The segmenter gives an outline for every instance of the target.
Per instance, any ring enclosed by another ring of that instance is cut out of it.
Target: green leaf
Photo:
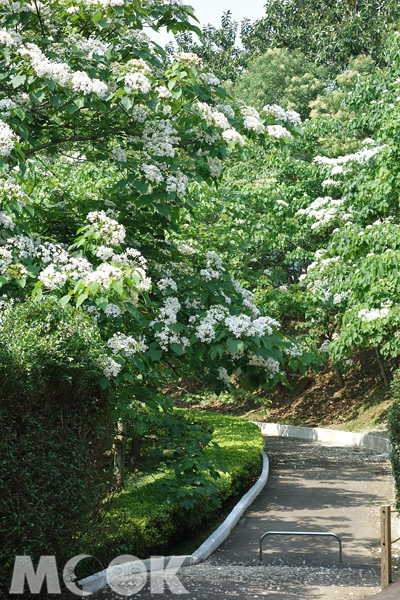
[[[185,352],[184,351],[183,347],[179,344],[173,343],[172,345],[171,343],[171,348],[174,352],[180,356],[181,355]]]
[[[63,297],[59,300],[60,305],[64,307],[68,304],[71,299],[71,295],[67,295]]]
[[[11,81],[13,88],[16,88],[25,83],[26,79],[26,75],[22,74],[23,75],[18,75],[14,77]]]
[[[87,292],[82,292],[78,297],[76,303],[76,307],[78,308],[88,297],[88,296]]]
[[[104,376],[102,376],[97,380],[102,390],[103,390],[107,389],[110,385],[110,382],[108,378]]]
[[[111,285],[112,289],[113,289],[121,296],[125,295],[124,294],[124,287],[122,281],[113,281]]]
[[[227,341],[227,348],[231,353],[235,355],[236,354],[240,351],[244,351],[246,349],[246,345],[245,344],[242,340],[234,338],[228,338]]]

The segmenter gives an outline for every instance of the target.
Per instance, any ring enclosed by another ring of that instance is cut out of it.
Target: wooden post
[[[382,506],[381,509],[381,576],[382,590],[386,589],[392,581],[391,564],[391,506]]]

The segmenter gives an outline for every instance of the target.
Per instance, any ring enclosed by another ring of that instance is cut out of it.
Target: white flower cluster
[[[284,127],[280,125],[270,125],[266,127],[266,128],[268,135],[277,139],[281,139],[285,137],[291,138],[292,136],[290,132]]]
[[[355,153],[335,158],[330,158],[323,156],[317,156],[314,158],[314,162],[330,166],[332,174],[339,174],[344,172],[343,165],[352,162],[361,163],[365,162],[377,154],[384,149],[386,145],[372,147],[369,145]]]
[[[109,303],[106,307],[104,311],[106,316],[108,317],[115,318],[119,316],[120,316],[121,312],[120,308],[114,304],[113,303]]]
[[[345,300],[346,300],[349,295],[349,291],[343,291],[341,292],[333,295],[333,304],[335,305],[339,304]]]
[[[144,94],[147,94],[151,89],[151,83],[149,79],[141,72],[136,72],[132,73],[128,72],[125,76],[124,84],[128,87],[134,91],[138,90]]]
[[[333,186],[333,187],[340,186],[341,184],[340,182],[329,178],[321,182],[322,187]]]
[[[155,331],[154,335],[159,344],[161,349],[167,351],[171,344],[178,344],[186,347],[190,344],[189,339],[179,333],[170,327],[177,323],[177,317],[178,313],[181,308],[181,305],[179,301],[176,297],[169,297],[164,300],[163,306],[159,309],[159,313],[156,319],[150,323],[150,327],[160,323],[164,326],[160,331]]]
[[[132,118],[139,123],[143,123],[147,120],[148,116],[148,114],[145,106],[137,105],[132,108]]]
[[[159,168],[154,165],[144,164],[141,166],[141,170],[144,174],[147,180],[148,179],[151,183],[155,183],[158,184],[165,180]]]
[[[109,378],[113,377],[117,377],[121,370],[122,366],[113,359],[109,357],[107,357],[103,362],[102,366],[103,368],[103,373],[105,377]]]
[[[270,317],[259,317],[253,320],[250,316],[242,314],[237,316],[230,316],[225,319],[225,324],[231,333],[237,338],[241,337],[244,334],[251,337],[256,335],[259,336],[271,335],[274,329],[279,327],[279,323],[274,319]]]
[[[176,52],[173,57],[175,61],[183,63],[185,63],[189,65],[201,66],[202,62],[201,58],[197,55],[193,53],[189,52]]]
[[[116,7],[123,6],[124,4],[124,0],[84,0],[84,4],[85,4],[90,7],[99,5],[103,8],[112,7]]]
[[[216,333],[214,327],[218,323],[223,322],[229,313],[228,309],[225,307],[216,305],[211,307],[207,312],[205,317],[202,318],[196,328],[195,333],[199,340],[203,343],[209,343],[213,341],[215,337]]]
[[[250,310],[253,318],[259,317],[260,311],[255,303],[255,296],[251,291],[247,289],[242,287],[238,281],[232,279],[232,283],[235,290],[242,298],[243,305]]]
[[[20,186],[9,179],[0,176],[0,196],[3,195],[9,201],[11,198],[22,203],[26,203],[28,197]],[[0,125],[1,127],[1,120]]]
[[[0,227],[2,227],[6,229],[14,230],[15,226],[15,224],[12,219],[5,212],[1,211],[0,212]]]
[[[177,136],[177,130],[173,127],[171,122],[167,119],[163,119],[158,121],[146,123],[142,136],[142,140],[145,146],[145,150],[149,153],[164,157],[175,157],[175,150],[174,146],[180,143],[180,137]]]
[[[125,228],[115,220],[108,217],[104,211],[94,211],[87,214],[87,219],[92,223],[94,231],[99,232],[103,241],[111,246],[117,246],[123,243],[126,235]]]
[[[264,358],[253,353],[249,353],[249,358],[248,365],[253,366],[259,367],[265,369],[268,373],[268,378],[274,378],[275,374],[279,372],[280,368],[280,363],[271,357],[270,357],[265,360]]]
[[[111,149],[111,160],[118,162],[124,163],[127,159],[127,155],[125,150],[122,148],[118,146],[115,147]]]
[[[178,251],[182,254],[187,255],[191,255],[196,254],[197,251],[188,245],[186,244],[182,244],[178,246]]]
[[[236,130],[232,128],[227,130],[226,130],[222,133],[222,137],[228,144],[230,143],[234,145],[242,146],[242,148],[245,144],[245,141],[241,134]]]
[[[208,157],[207,160],[210,171],[210,175],[214,178],[218,178],[220,175],[222,171],[222,161],[217,157],[214,158]]]
[[[218,379],[222,381],[226,384],[230,384],[231,382],[231,375],[230,377],[225,367],[219,367],[217,378]]]
[[[127,29],[125,33],[125,39],[129,39],[128,40],[137,44],[148,43],[150,40],[149,36],[143,31],[139,29]]]
[[[303,353],[302,347],[298,345],[293,343],[290,347],[286,348],[284,348],[284,353],[288,356],[295,358],[296,357],[301,357]]]
[[[6,271],[13,260],[13,256],[11,251],[9,249],[2,247],[0,247],[0,275],[3,275]]]
[[[173,279],[169,278],[164,278],[159,280],[158,284],[159,290],[164,291],[168,289],[168,288],[176,292],[177,292],[177,285],[175,281]]]
[[[230,105],[218,104],[216,107],[218,110],[219,111],[223,113],[226,117],[230,119],[234,119],[235,118],[235,114],[233,109]]]
[[[128,336],[122,333],[118,332],[113,335],[107,342],[108,347],[110,347],[114,355],[120,353],[128,357],[133,355],[140,351],[144,352],[147,348],[146,344],[141,343],[136,340],[131,336]]]
[[[1,45],[9,47],[13,46],[17,44],[17,41],[14,34],[4,29],[0,29],[0,45]]]
[[[178,171],[176,175],[177,176],[169,175],[166,180],[166,191],[169,193],[176,193],[182,199],[185,195],[187,186],[189,182],[188,177],[179,171]]]
[[[219,86],[220,84],[220,80],[211,72],[207,73],[202,73],[199,75],[199,79],[208,85],[213,86]]]
[[[158,86],[156,89],[157,94],[160,99],[172,99],[173,97],[172,93],[170,92],[166,86]]]
[[[358,317],[364,322],[370,322],[379,319],[383,319],[388,317],[390,312],[391,302],[390,301],[381,304],[381,308],[361,309],[358,314]]]
[[[257,133],[262,133],[266,129],[260,120],[260,116],[257,110],[250,106],[243,106],[240,110],[243,117],[243,122],[245,130],[253,131]]]
[[[88,38],[82,36],[74,35],[69,35],[69,42],[76,45],[81,52],[87,52],[87,57],[90,61],[93,57],[93,55],[104,56],[107,52],[110,46],[110,45],[97,38],[92,36]]]
[[[0,156],[3,157],[9,156],[11,152],[14,148],[17,140],[16,136],[9,126],[9,125],[4,122],[0,120]]]
[[[262,110],[269,116],[273,117],[273,118],[284,122],[289,123],[294,126],[301,125],[301,120],[300,115],[296,111],[290,110],[285,111],[283,108],[276,104],[271,105],[265,105]]]
[[[224,113],[214,109],[208,104],[204,102],[197,102],[196,107],[200,113],[203,119],[210,125],[214,124],[217,127],[225,131],[231,128],[231,126],[227,118]]]
[[[325,197],[320,197],[315,200],[305,209],[299,209],[296,214],[299,215],[304,215],[309,218],[313,218],[317,221],[311,225],[311,229],[316,229],[328,225],[340,215],[340,208],[344,205],[345,199],[339,199],[335,200],[328,196]],[[346,218],[350,217],[350,213],[347,213],[343,216]]]
[[[221,275],[225,270],[225,269],[222,265],[221,259],[218,254],[213,251],[208,251],[206,255],[207,262],[206,263],[206,269],[200,269],[200,276],[204,278],[207,282],[213,279],[219,279]]]
[[[20,55],[28,57],[31,65],[35,71],[38,77],[44,77],[53,81],[63,87],[65,87],[70,84],[73,90],[85,94],[93,93],[102,98],[108,94],[108,87],[105,83],[98,79],[92,79],[83,71],[72,72],[68,64],[66,63],[52,61],[46,57],[37,45],[32,43],[28,43],[18,50]]]
[[[6,118],[11,116],[11,110],[16,108],[18,106],[12,99],[8,98],[4,98],[0,100],[0,113],[2,117]]]
[[[321,345],[319,348],[320,352],[325,353],[329,353],[331,343],[329,340],[325,340]]]

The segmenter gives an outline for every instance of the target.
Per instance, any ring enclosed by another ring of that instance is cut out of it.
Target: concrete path
[[[287,438],[266,438],[266,449],[271,461],[271,476],[265,488],[221,547],[203,564],[183,569],[178,578],[189,593],[183,596],[189,600],[213,600],[263,598],[267,600],[289,600],[306,599],[345,600],[366,598],[379,592],[379,508],[381,504],[394,503],[393,482],[388,461],[373,451]],[[332,531],[342,536],[344,547],[344,565],[338,565],[338,543],[334,540],[316,540],[309,538],[271,538],[265,542],[262,566],[258,560],[258,544],[260,536],[268,530],[307,531]],[[126,582],[125,594],[132,598],[149,599],[154,597],[147,585],[134,594],[134,581]],[[116,600],[122,596],[105,589],[91,597],[97,600]],[[165,598],[176,598],[177,589],[169,591],[167,586],[161,596]],[[393,536],[397,537],[397,528],[393,528]],[[394,547],[394,558],[399,554]]]

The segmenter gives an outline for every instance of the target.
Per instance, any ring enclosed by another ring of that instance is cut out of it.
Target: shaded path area
[[[386,458],[373,451],[287,438],[268,438],[266,440],[266,450],[271,460],[271,473],[267,485],[220,548],[203,564],[183,569],[178,577],[189,593],[183,596],[189,600],[264,598],[270,600],[308,599],[345,600],[366,598],[379,591],[379,541],[380,535],[379,506],[394,501],[394,490],[390,467]],[[344,565],[338,565],[338,544],[334,539],[292,538],[270,538],[264,542],[263,565],[258,562],[258,545],[260,536],[268,530],[313,531],[332,531],[342,536],[344,548]],[[122,598],[108,590],[103,590],[91,597],[106,600]],[[139,592],[132,594],[132,598],[154,598],[147,585]],[[156,596],[172,599],[178,597],[166,587],[165,592]],[[126,583],[126,591],[132,590],[133,581]],[[399,554],[394,547],[394,557]]]

